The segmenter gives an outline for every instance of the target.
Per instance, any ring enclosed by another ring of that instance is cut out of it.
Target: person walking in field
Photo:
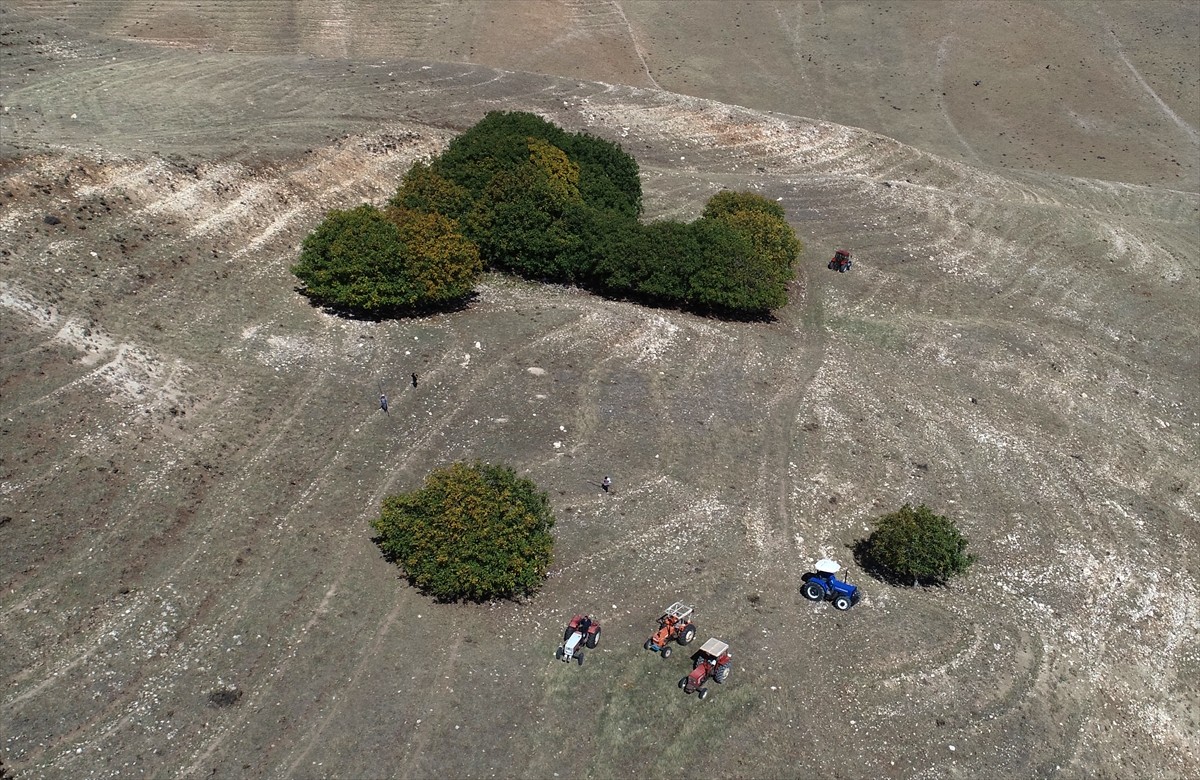
[[[390,415],[390,413],[388,410],[388,401],[386,395],[381,393],[380,396],[380,406],[381,410]]]
[[[411,373],[412,387],[415,388],[418,386],[418,374],[415,372]]]
[[[601,487],[607,494],[610,490],[612,483],[610,477],[606,475],[601,482]]]

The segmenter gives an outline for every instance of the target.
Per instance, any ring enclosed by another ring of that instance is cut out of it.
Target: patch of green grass
[[[880,347],[889,352],[900,353],[905,351],[907,333],[901,329],[884,321],[868,320],[839,316],[827,318],[826,325],[831,335],[841,338],[856,338],[868,344]]]

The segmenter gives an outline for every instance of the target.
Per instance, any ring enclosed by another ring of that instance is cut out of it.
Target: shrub
[[[385,498],[380,517],[372,523],[379,535],[375,540],[389,559],[399,563],[415,586],[442,601],[512,598],[533,593],[544,580],[552,559],[553,538],[550,532],[554,522],[547,495],[506,467],[475,462],[454,464],[431,472],[420,490]]]
[[[924,504],[914,508],[906,504],[897,511],[879,518],[871,535],[855,545],[855,554],[861,566],[885,579],[916,584],[944,584],[950,577],[965,572],[976,557],[965,552],[968,542],[949,518],[935,514]]]

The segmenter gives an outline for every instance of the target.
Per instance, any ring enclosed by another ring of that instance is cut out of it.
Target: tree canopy
[[[482,269],[477,248],[459,234],[453,221],[438,215],[391,208],[386,214],[368,203],[346,211],[332,210],[314,232],[304,239],[299,260],[290,270],[303,282],[303,293],[318,304],[358,314],[374,314],[415,310],[452,303],[469,295]]]
[[[366,205],[347,211],[333,211],[306,240],[294,271],[312,300],[331,307],[372,314],[399,313],[453,305],[467,297],[483,268],[519,274],[530,279],[576,284],[606,295],[722,316],[761,317],[785,305],[801,246],[780,205],[754,193],[723,191],[711,197],[698,220],[641,223],[642,193],[637,162],[616,144],[584,133],[570,133],[531,113],[494,111],[450,143],[441,156],[411,166],[383,212]]]
[[[376,540],[387,557],[400,565],[414,585],[441,601],[511,598],[533,593],[544,580],[552,560],[554,520],[547,495],[537,489],[532,481],[517,476],[511,468],[478,462],[453,464],[430,473],[421,489],[385,498],[380,517],[372,523],[379,535]]]
[[[975,556],[966,552],[968,541],[949,518],[936,514],[923,503],[915,508],[906,503],[897,511],[883,516],[876,520],[873,531],[868,538],[859,541],[855,547],[855,554],[864,568],[886,579],[898,582],[944,584],[951,577],[965,572],[975,560]]]

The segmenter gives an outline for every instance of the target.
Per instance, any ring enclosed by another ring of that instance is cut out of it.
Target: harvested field
[[[1194,57],[1200,14],[1190,3],[747,3],[589,2],[501,3],[93,2],[10,1],[1,11],[0,190],[0,759],[21,778],[674,776],[686,765],[733,777],[1188,777],[1200,774],[1200,401],[1200,70]],[[407,167],[492,110],[524,110],[622,143],[641,164],[648,217],[692,218],[720,188],[748,189],[780,202],[807,248],[788,306],[770,323],[721,322],[492,275],[466,311],[383,323],[335,318],[307,305],[288,270],[302,239],[327,209],[386,199]],[[548,491],[558,516],[555,570],[541,593],[524,604],[438,605],[410,589],[372,543],[369,524],[385,495],[417,486],[432,467],[465,457],[505,461]],[[851,569],[866,598],[847,614],[804,601],[796,585],[814,558],[849,556],[871,519],[909,500],[955,516],[980,560],[966,577],[941,590],[893,588]],[[729,641],[737,661],[730,681],[702,703],[676,690],[686,655],[665,661],[640,649],[661,607],[680,598],[698,604],[700,633]],[[604,641],[581,669],[552,660],[565,619],[588,610],[604,621]],[[824,262],[843,244],[857,257],[851,274],[829,273]],[[377,410],[380,382],[392,402],[389,416]]]

